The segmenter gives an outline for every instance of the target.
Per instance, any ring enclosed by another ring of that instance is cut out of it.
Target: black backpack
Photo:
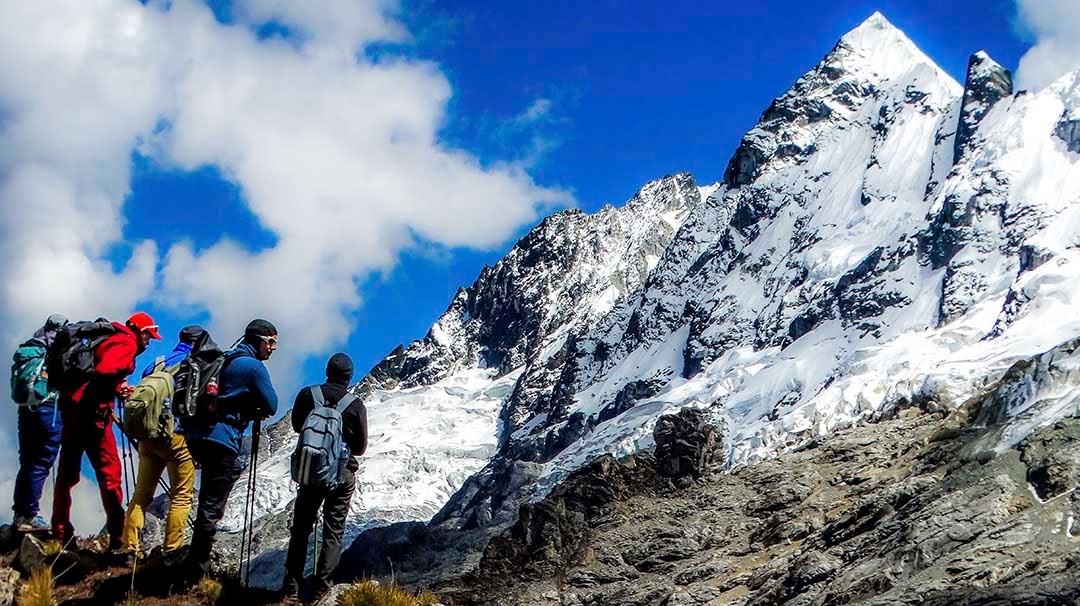
[[[192,353],[180,363],[175,374],[175,386],[172,402],[173,416],[182,419],[195,419],[211,422],[216,421],[218,417],[217,401],[221,386],[221,374],[230,361],[245,354],[234,351],[226,354],[207,335],[193,346]]]
[[[50,391],[66,392],[76,389],[91,379],[95,371],[95,349],[104,341],[119,331],[110,321],[100,317],[97,321],[85,321],[67,324],[57,332],[53,344],[48,353],[45,366],[48,376],[48,387]]]

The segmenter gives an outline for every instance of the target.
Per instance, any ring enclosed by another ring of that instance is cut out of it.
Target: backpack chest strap
[[[314,404],[313,410],[326,405],[326,401],[320,385],[316,385],[309,388]],[[341,414],[354,402],[358,399],[354,394],[347,392],[333,407]]]

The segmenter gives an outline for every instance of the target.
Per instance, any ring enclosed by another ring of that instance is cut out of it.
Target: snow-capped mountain
[[[533,465],[535,483],[514,498],[539,497],[569,473],[601,453],[629,453],[650,447],[656,418],[685,406],[703,407],[726,425],[725,452],[732,467],[772,456],[785,448],[913,401],[954,409],[996,380],[1017,360],[1033,358],[1080,334],[1080,318],[1071,310],[1080,282],[1080,72],[1068,75],[1043,91],[1014,93],[1009,73],[982,52],[974,54],[962,87],[878,13],[843,38],[829,54],[768,108],[728,161],[722,183],[701,187],[686,173],[650,182],[622,207],[605,207],[593,215],[571,210],[546,218],[456,298],[423,339],[394,351],[355,387],[370,408],[371,448],[351,521],[351,534],[371,525],[437,516],[438,524],[468,527],[498,518],[494,510],[512,508],[508,461]],[[270,585],[291,498],[287,462],[293,438],[285,426],[273,427],[259,470],[260,547]],[[1056,384],[1044,382],[1011,405],[999,449],[1076,408],[1053,397]],[[244,500],[234,494],[228,522],[236,527]]]

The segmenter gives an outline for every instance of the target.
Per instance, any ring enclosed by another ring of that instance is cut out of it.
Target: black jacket
[[[347,465],[350,470],[355,472],[360,466],[354,457],[363,455],[367,448],[368,432],[366,407],[359,398],[342,412],[343,438],[353,455]],[[297,394],[291,416],[292,426],[298,434],[302,429],[307,417],[314,408],[314,403],[309,387],[304,387]],[[314,386],[321,389],[327,406],[335,406],[346,393],[348,382],[331,376],[324,385]]]

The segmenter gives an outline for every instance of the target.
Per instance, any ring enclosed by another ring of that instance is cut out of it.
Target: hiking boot
[[[111,561],[112,565],[127,568],[134,568],[139,560],[138,554],[134,551],[129,549],[118,549],[109,552],[109,558]]]
[[[44,519],[39,516],[33,518],[16,515],[13,522],[13,526],[16,531],[24,533],[40,532],[50,530],[50,525]]]
[[[174,550],[161,552],[162,565],[170,568],[183,566],[186,558],[186,550],[179,548]]]
[[[300,583],[295,579],[287,576],[283,582],[281,593],[281,597],[286,600],[291,599],[299,603],[300,597]]]

